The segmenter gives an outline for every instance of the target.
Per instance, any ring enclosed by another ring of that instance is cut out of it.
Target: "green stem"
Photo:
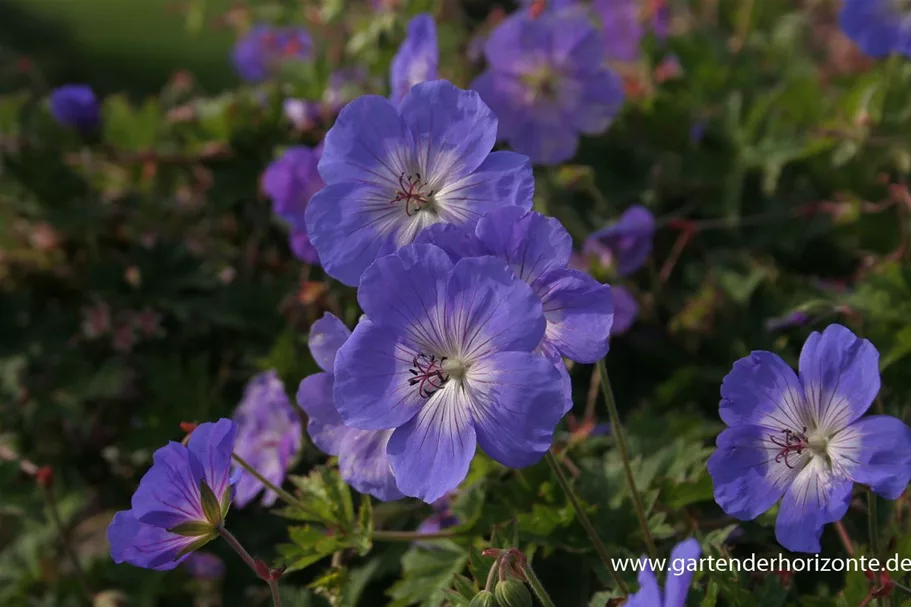
[[[649,529],[644,505],[640,494],[637,488],[630,463],[629,453],[623,432],[618,411],[612,390],[604,359],[601,359],[597,364],[597,371],[601,376],[601,384],[602,392],[608,408],[611,425],[611,432],[615,438],[622,460],[627,483],[640,525],[649,556],[653,559],[657,558],[657,549]]]
[[[577,497],[562,470],[551,449],[544,455],[559,485],[569,499],[580,522],[586,531],[604,565],[613,577],[618,587],[624,594],[628,594],[629,590],[626,584],[614,569],[606,548],[599,537],[590,520],[579,502]]]
[[[526,562],[524,569],[525,576],[535,594],[544,607],[556,607],[554,603],[530,565]]]
[[[427,533],[400,531],[374,531],[372,535],[373,541],[397,542],[410,542],[424,540],[443,539],[457,537],[467,534],[464,530],[444,530],[439,532]]]
[[[268,480],[240,456],[235,453],[232,456],[235,462],[257,479],[268,489],[274,492],[284,501],[290,505],[304,508],[304,504],[299,500],[289,493]]]

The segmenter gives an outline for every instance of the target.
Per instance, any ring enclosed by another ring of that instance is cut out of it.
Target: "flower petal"
[[[791,486],[784,496],[776,523],[776,538],[781,545],[789,550],[796,552],[818,553],[822,550],[819,541],[824,525],[840,520],[844,516],[848,509],[854,483],[848,478],[836,478],[826,469],[827,465],[822,457],[813,457],[809,463],[795,478]]]
[[[158,527],[139,522],[131,510],[116,513],[107,531],[107,535],[112,559],[115,563],[128,563],[138,567],[163,571],[173,569],[190,555],[176,556],[188,546],[196,542],[198,538],[172,534]]]
[[[537,462],[552,445],[554,429],[564,413],[563,381],[553,362],[543,356],[522,352],[500,352],[481,359],[471,366],[464,380],[466,405],[470,408],[478,442],[488,456],[508,467],[521,468]]]
[[[199,482],[203,477],[202,473],[194,470],[190,463],[190,454],[186,447],[177,442],[171,442],[153,453],[153,465],[142,478],[132,498],[132,512],[138,521],[166,529],[173,528],[184,523],[206,520],[202,510],[199,489]]]
[[[297,402],[308,415],[308,422],[307,431],[313,443],[322,451],[330,455],[339,455],[343,442],[352,429],[346,427],[334,404],[333,395],[334,376],[330,373],[315,373],[305,378],[301,381],[297,395]]]
[[[476,257],[488,254],[487,250],[471,231],[467,230],[463,227],[445,223],[437,223],[423,230],[415,240],[415,244],[430,244],[440,248],[448,254],[453,264],[464,257]]]
[[[468,361],[476,359],[491,351],[515,350],[529,352],[535,349],[543,337],[546,325],[541,302],[528,285],[517,277],[504,262],[493,257],[464,258],[455,264],[446,291],[444,319],[446,326],[444,334],[453,344],[457,344],[461,356]]]
[[[317,250],[322,264],[328,274],[349,286],[356,286],[364,270],[377,258],[394,252],[398,247],[399,235],[411,222],[399,206],[389,204],[395,195],[372,184],[352,181],[328,186],[313,196],[305,212],[306,226],[311,242]]]
[[[644,556],[639,561],[646,561],[639,572],[638,576],[639,590],[628,597],[625,607],[661,607],[663,603],[661,593],[656,576]]]
[[[454,488],[465,478],[476,448],[476,435],[470,419],[469,404],[455,382],[451,382],[433,394],[420,411],[406,424],[396,429],[389,440],[387,451],[398,487],[405,495],[417,497],[428,503],[432,503]]]
[[[488,213],[479,221],[476,230],[476,236],[483,243],[490,254],[504,260],[519,277],[530,284],[534,283],[540,276],[552,270],[563,269],[568,265],[572,251],[572,239],[559,220],[533,212],[529,212],[517,207],[506,207]]]
[[[794,371],[776,354],[764,351],[754,351],[750,355],[735,362],[730,373],[724,378],[721,389],[720,415],[723,421],[730,426],[742,424],[759,424],[779,431],[787,428],[798,433],[805,427],[812,427],[812,421],[804,399],[802,386]]]
[[[801,379],[814,423],[827,434],[833,433],[849,425],[863,415],[872,403],[880,388],[879,355],[875,347],[867,340],[858,338],[849,329],[833,323],[821,333],[813,332],[805,343],[801,352],[799,366]]]
[[[389,188],[393,194],[399,186],[398,179],[401,174],[408,172],[413,144],[410,132],[395,107],[384,98],[376,95],[364,95],[347,104],[341,111],[332,128],[327,132],[318,169],[322,180],[328,185],[350,182],[365,182]]]
[[[856,482],[870,486],[877,493],[888,499],[896,499],[906,490],[911,479],[911,429],[899,419],[884,415],[876,415],[862,418],[844,430],[835,435],[829,442],[828,449],[834,461],[849,462],[846,466],[848,475]]]
[[[327,312],[322,317],[312,324],[308,340],[309,348],[314,359],[323,370],[332,373],[336,354],[341,345],[347,340],[351,333],[344,323],[331,313]]]
[[[396,104],[400,103],[404,97],[413,86],[419,83],[437,78],[437,69],[439,61],[439,53],[436,26],[432,16],[426,12],[412,18],[407,27],[407,36],[393,58],[390,68],[390,79],[391,101]]]
[[[780,449],[768,439],[776,431],[758,426],[741,424],[725,430],[716,438],[717,449],[708,460],[708,470],[713,479],[715,500],[725,513],[741,520],[752,520],[772,507],[788,488],[809,459],[808,450],[801,455],[791,454],[789,458],[790,468],[785,461],[774,462]]]
[[[509,143],[517,152],[527,155],[535,164],[546,165],[556,165],[570,160],[576,153],[579,142],[579,135],[574,130],[568,129],[563,121],[561,112],[555,107],[535,108],[536,117],[531,119],[519,129],[517,133],[508,138]],[[555,118],[544,118],[546,114]]]
[[[614,304],[613,321],[611,327],[611,335],[620,335],[628,331],[637,318],[639,310],[638,303],[630,290],[623,286],[612,286],[611,293]]]
[[[195,476],[198,480],[204,478],[216,497],[221,498],[230,486],[232,459],[235,442],[237,427],[231,420],[222,418],[218,422],[201,424],[192,432],[187,446],[190,456],[189,460]]]
[[[336,407],[345,424],[352,427],[367,430],[380,430],[398,427],[410,420],[427,401],[420,396],[418,389],[409,383],[414,376],[410,373],[414,358],[420,353],[400,341],[400,331],[362,319],[347,342],[340,349],[336,359],[333,398]]]
[[[480,166],[492,150],[497,134],[497,118],[476,92],[463,90],[444,80],[436,80],[415,85],[401,102],[400,111],[403,120],[411,132],[416,145],[415,159],[423,180],[434,190],[439,190],[446,184],[468,175]]]
[[[586,14],[574,13],[553,13],[547,16],[556,22],[560,35],[553,36],[553,43],[551,47],[552,59],[554,64],[565,69],[577,70],[581,65],[582,69],[594,72],[600,68],[604,58],[603,53],[604,49],[600,31],[593,26]]]
[[[578,77],[581,81],[581,94],[575,98],[572,109],[568,114],[572,127],[585,134],[597,135],[607,130],[624,103],[623,83],[619,76],[612,72],[607,70],[589,74],[585,74]]]
[[[358,492],[372,495],[382,501],[393,501],[406,497],[398,490],[387,453],[387,445],[393,431],[368,431],[352,429],[345,438],[343,448],[339,460],[339,465],[342,478]]]
[[[474,172],[444,186],[436,195],[440,208],[440,217],[447,222],[472,228],[486,212],[501,208],[518,208],[525,211],[531,208],[534,191],[534,180],[530,161],[526,156],[506,151],[492,152]]]
[[[570,269],[559,269],[548,273],[539,278],[532,286],[541,299],[547,324],[545,339],[554,345],[563,356],[580,363],[593,363],[606,356],[609,346],[609,339],[613,318],[613,300],[610,287],[599,282],[585,273]]]
[[[393,254],[380,258],[365,271],[358,290],[358,302],[371,321],[377,324],[404,332],[414,342],[426,350],[432,350],[444,342],[444,330],[439,312],[444,303],[447,281],[453,265],[448,256],[442,249],[431,245],[411,245],[402,248]]]
[[[663,607],[684,607],[689,589],[701,555],[701,549],[698,541],[692,537],[676,545],[671,552],[671,559],[672,567],[677,567],[677,571],[671,569],[665,582],[665,596]],[[682,569],[680,573],[676,572]]]

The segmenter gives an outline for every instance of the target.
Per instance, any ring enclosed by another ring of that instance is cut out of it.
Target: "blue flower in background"
[[[446,252],[435,246],[414,244],[379,259],[363,274],[357,298],[365,314],[348,340],[339,350],[335,365],[334,401],[345,424],[367,430],[393,430],[386,449],[397,484],[403,493],[432,503],[464,480],[478,444],[493,460],[516,469],[538,462],[552,443],[554,428],[563,414],[564,390],[559,371],[550,359],[533,353],[544,336],[546,322],[539,297],[500,260],[489,256],[463,259],[454,264]]]
[[[586,239],[583,249],[586,254],[598,258],[601,264],[606,267],[614,266],[618,274],[625,276],[631,274],[640,268],[651,254],[655,229],[655,219],[651,212],[643,206],[635,205],[623,213],[617,222],[593,233]]]
[[[466,257],[490,255],[505,261],[518,277],[527,283],[540,299],[547,322],[545,335],[539,347],[548,355],[568,358],[580,363],[593,363],[606,356],[613,317],[613,303],[610,287],[602,284],[584,272],[568,268],[572,251],[572,238],[558,220],[514,207],[507,207],[487,213],[478,223],[474,231],[469,232],[456,226],[441,224],[429,227],[417,241],[437,245],[451,255],[453,261]]]
[[[432,15],[424,13],[413,17],[408,25],[406,37],[392,61],[390,71],[390,101],[394,104],[399,104],[413,86],[419,83],[437,79],[439,56],[436,27]]]
[[[318,147],[312,149],[305,146],[296,146],[287,149],[282,155],[268,166],[262,177],[262,190],[273,200],[273,212],[289,224],[291,231],[290,241],[292,250],[298,258],[307,263],[319,264],[319,257],[306,232],[305,212],[309,199],[324,186],[318,171],[318,165],[322,149]]]
[[[93,90],[87,85],[65,85],[56,89],[51,93],[49,102],[51,112],[56,121],[64,126],[76,129],[83,132],[92,130],[98,126],[101,120],[99,103]]]
[[[640,45],[645,29],[641,21],[639,0],[594,0],[592,7],[595,14],[599,17],[602,27],[605,55],[608,60],[627,61],[634,61],[638,59],[640,52]]]
[[[491,152],[496,139],[497,119],[475,92],[460,90],[447,81],[422,82],[411,89],[397,108],[384,98],[374,95],[362,96],[345,107],[326,136],[318,171],[327,186],[312,198],[306,209],[306,229],[328,274],[348,285],[356,285],[362,273],[373,261],[412,242],[425,227],[442,222],[472,227],[485,211],[504,206],[518,206],[526,210],[531,206],[534,184],[529,158],[510,152]]]
[[[685,607],[688,592],[701,555],[701,549],[696,539],[690,538],[676,545],[672,551],[669,561],[668,573],[663,593],[659,586],[656,575],[648,565],[647,559],[638,576],[640,589],[628,597],[625,607]]]
[[[309,346],[315,361],[324,371],[302,379],[297,395],[298,403],[308,415],[308,434],[315,445],[325,453],[339,457],[339,467],[342,478],[357,491],[370,494],[383,501],[402,499],[404,495],[397,489],[385,449],[392,430],[361,430],[345,426],[334,404],[333,395],[334,376],[333,369],[337,352],[350,336],[350,330],[334,315],[327,313],[312,325],[309,337]]]
[[[603,38],[585,15],[574,11],[545,12],[532,20],[524,10],[505,19],[491,34],[484,49],[489,68],[471,84],[499,118],[499,137],[509,143],[516,151],[529,156],[533,162],[541,164],[559,164],[572,158],[578,146],[580,134],[597,135],[607,129],[623,103],[623,88],[620,78],[604,66]]]
[[[639,306],[632,292],[627,288],[623,286],[615,286],[611,288],[614,304],[614,310],[613,323],[611,327],[611,335],[620,335],[628,331],[638,316],[639,310]]]
[[[241,78],[250,82],[260,82],[272,76],[283,62],[310,59],[312,55],[312,41],[308,32],[302,28],[281,28],[268,25],[257,25],[244,37],[236,43],[232,56],[234,67]]]
[[[880,389],[878,350],[868,341],[860,339],[842,325],[831,325],[822,333],[811,333],[800,354],[799,377],[778,355],[759,350],[736,362],[721,387],[720,417],[729,427],[718,436],[717,449],[707,462],[715,487],[715,500],[727,514],[742,520],[754,519],[782,499],[776,525],[776,538],[788,550],[819,553],[823,525],[840,520],[847,511],[855,482],[870,486],[873,491],[892,500],[902,495],[911,477],[911,429],[894,417],[882,415],[863,417]]]
[[[911,57],[911,4],[901,0],[845,0],[840,16],[840,24],[845,34],[855,42],[863,52],[872,57],[884,57],[894,52]]]
[[[232,498],[231,464],[236,432],[236,425],[225,418],[217,422],[200,424],[192,433],[187,446],[172,442],[154,452],[152,466],[142,478],[131,502],[132,510],[117,512],[107,531],[112,559],[117,563],[126,562],[139,567],[160,570],[173,569],[192,552],[216,537],[218,528],[222,525]]]
[[[235,452],[268,480],[277,486],[281,485],[292,462],[301,449],[301,422],[296,410],[292,407],[282,382],[275,369],[257,374],[248,382],[241,402],[234,414],[234,420],[238,428]],[[244,470],[239,470],[240,478],[236,485],[234,501],[239,508],[251,502],[263,490],[262,505],[273,506],[278,496],[273,491],[266,489],[261,482]]]
[[[183,564],[184,568],[187,569],[191,576],[197,579],[204,580],[212,580],[222,578],[225,572],[225,566],[223,561],[218,557],[213,554],[204,552],[195,552],[190,554]]]

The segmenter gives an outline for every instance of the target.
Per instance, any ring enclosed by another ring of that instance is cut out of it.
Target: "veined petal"
[[[189,450],[179,443],[171,442],[153,453],[153,465],[142,478],[137,489],[132,498],[132,511],[135,518],[141,522],[166,529],[173,528],[183,523],[195,521],[204,521],[199,490],[199,482],[203,477],[200,472],[198,476],[191,465]]]
[[[814,332],[806,341],[801,352],[799,366],[801,379],[815,426],[827,434],[831,434],[849,425],[863,415],[872,403],[880,388],[879,361],[878,350],[867,340],[858,338],[849,329],[833,323],[821,333]]]
[[[336,354],[338,350],[351,334],[351,332],[342,321],[327,311],[324,316],[312,324],[308,340],[309,348],[314,359],[323,370],[332,373]]]
[[[684,607],[689,590],[696,568],[693,563],[698,563],[701,555],[701,549],[698,541],[692,537],[676,545],[671,552],[671,563],[683,563],[683,570],[680,574],[673,570],[669,571],[665,584],[665,596],[663,607]]]
[[[454,266],[443,250],[431,245],[410,245],[379,259],[369,267],[362,277],[358,291],[358,302],[373,323],[403,331],[416,344],[427,352],[432,352],[445,342],[442,316],[448,276]]]
[[[428,401],[420,395],[418,387],[409,383],[414,376],[410,371],[414,360],[420,353],[400,340],[400,331],[362,319],[347,342],[340,349],[336,358],[333,397],[336,408],[346,425],[363,430],[383,430],[397,427],[409,421]]]
[[[476,448],[476,435],[470,419],[469,404],[464,393],[455,382],[451,382],[432,395],[418,413],[406,424],[396,429],[389,440],[387,451],[398,487],[404,494],[419,498],[428,503],[432,503],[457,486],[465,477]]]
[[[470,409],[479,444],[490,457],[508,467],[521,468],[539,461],[552,444],[554,428],[564,414],[564,398],[562,377],[552,361],[543,356],[522,352],[498,352],[475,362],[469,369],[464,381],[463,399]]]
[[[862,418],[838,433],[829,441],[828,450],[833,460],[844,467],[848,475],[856,482],[870,486],[875,492],[888,499],[896,499],[906,490],[911,479],[911,429],[900,420],[891,416],[875,415]]]
[[[469,174],[479,167],[491,151],[497,137],[497,118],[476,91],[463,91],[444,79],[416,84],[401,101],[400,112],[403,120],[410,130],[416,145],[415,160],[420,173],[431,189],[439,191],[445,185]]]
[[[464,257],[475,257],[487,255],[488,251],[476,237],[473,232],[461,226],[445,223],[438,223],[424,229],[416,239],[414,244],[429,244],[444,250],[449,256],[453,264]]]
[[[189,553],[179,557],[177,555],[200,538],[172,534],[161,528],[138,521],[131,510],[116,513],[107,531],[107,536],[113,561],[118,564],[126,562],[135,566],[162,571],[173,569],[189,556]]]
[[[314,444],[322,451],[330,455],[340,455],[343,443],[347,436],[353,429],[346,427],[334,404],[333,396],[334,374],[324,372],[311,375],[301,381],[297,395],[297,402],[308,415],[308,422],[307,431]]]
[[[230,490],[230,482],[232,462],[237,426],[230,419],[221,419],[214,423],[202,423],[192,433],[188,443],[189,461],[197,481],[204,479],[217,498],[221,500],[226,491]]]
[[[572,238],[558,219],[548,217],[516,207],[505,207],[488,213],[477,223],[476,236],[485,246],[491,255],[504,260],[520,278],[530,284],[549,271],[567,268],[572,251]]]
[[[425,12],[412,18],[408,25],[406,38],[391,61],[390,72],[391,101],[396,104],[400,103],[404,97],[413,86],[419,83],[437,78],[437,69],[439,61],[439,53],[436,28],[433,16]]]
[[[410,133],[395,107],[384,98],[376,95],[364,95],[347,104],[341,111],[332,128],[327,132],[318,169],[322,180],[328,185],[351,182],[370,183],[389,190],[394,193],[399,187],[398,179],[401,174],[407,173],[413,158],[413,141]]]
[[[807,466],[795,477],[791,486],[784,496],[776,523],[776,538],[781,545],[789,550],[796,552],[819,553],[821,549],[819,541],[824,525],[840,520],[844,516],[848,509],[854,483],[850,479],[837,477],[831,474],[823,457],[813,457]]]
[[[358,492],[372,495],[382,501],[394,501],[405,497],[397,487],[387,452],[387,446],[393,430],[374,431],[356,430],[352,429],[344,442],[344,447],[339,458],[339,465],[342,478]]]
[[[640,570],[638,576],[639,590],[628,597],[625,607],[662,607],[663,602],[657,579],[646,559],[643,556],[640,561],[646,561]]]
[[[798,432],[814,426],[811,414],[805,401],[800,381],[792,369],[776,354],[764,351],[754,351],[748,356],[737,361],[728,375],[724,378],[721,389],[720,416],[725,423],[731,426],[742,424],[758,424],[780,431],[786,429]]]
[[[717,438],[717,448],[707,462],[708,470],[713,479],[715,500],[725,513],[741,520],[752,520],[773,506],[790,486],[796,476],[807,464],[810,458],[808,450],[799,455],[795,453],[789,454],[787,462],[783,458],[776,462],[780,448],[770,440],[770,436],[776,436],[777,430],[752,425],[742,424],[724,430]]]
[[[448,343],[447,352],[457,353],[466,362],[477,360],[492,351],[512,350],[530,352],[539,344],[544,334],[546,324],[541,303],[528,285],[517,277],[502,260],[487,256],[476,258],[465,258],[455,263],[446,290],[446,305],[444,313],[445,335]]]
[[[532,286],[542,302],[547,325],[544,338],[554,345],[563,356],[580,363],[593,363],[606,356],[609,346],[609,339],[613,318],[613,300],[610,287],[599,282],[587,274],[573,269],[558,269],[541,276]]]
[[[394,252],[398,245],[399,236],[412,222],[399,205],[394,203],[395,189],[386,190],[370,183],[353,181],[328,186],[313,196],[305,212],[307,231],[312,243],[318,251],[321,262],[327,273],[347,285],[356,286],[363,272],[377,258]]]

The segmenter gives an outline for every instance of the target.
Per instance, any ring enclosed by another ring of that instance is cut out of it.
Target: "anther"
[[[783,440],[775,435],[769,435],[769,440],[775,445],[781,448],[776,456],[774,462],[779,463],[784,462],[787,467],[792,469],[795,467],[789,462],[789,457],[793,452],[798,456],[802,455],[803,451],[809,448],[809,440],[806,435],[807,429],[805,425],[800,433],[787,429],[782,429],[781,432],[785,435]]]
[[[428,398],[441,388],[449,379],[449,375],[443,371],[443,365],[447,359],[444,357],[438,358],[434,355],[428,355],[420,353],[412,359],[412,367],[409,372],[416,377],[409,379],[409,386],[413,386],[418,385],[418,392],[421,397]]]

